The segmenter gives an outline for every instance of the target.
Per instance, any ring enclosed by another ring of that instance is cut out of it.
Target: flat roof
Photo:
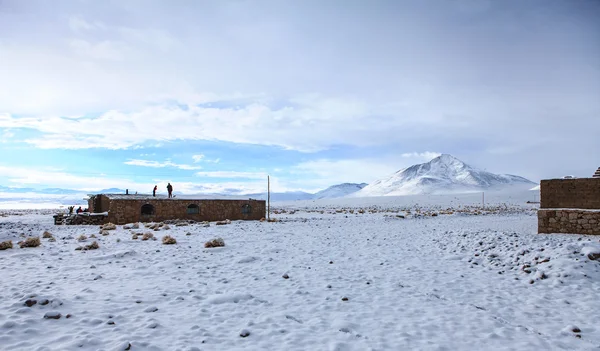
[[[265,201],[261,199],[254,199],[244,196],[229,196],[225,195],[221,196],[209,195],[176,195],[172,198],[170,198],[166,195],[159,195],[153,196],[149,194],[91,194],[88,196],[97,196],[102,195],[112,200],[157,200],[174,201],[181,200],[179,201],[210,200],[242,200]]]

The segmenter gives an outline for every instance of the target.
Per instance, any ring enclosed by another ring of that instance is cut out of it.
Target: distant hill
[[[286,201],[305,200],[309,200],[313,198],[314,194],[299,191],[297,192],[281,192],[277,193],[273,191],[270,196],[271,201]],[[263,200],[267,200],[267,192],[263,193],[259,193],[240,195],[242,196],[255,199]]]
[[[103,194],[101,193],[110,194],[125,194],[126,190],[125,189],[113,188],[107,188],[109,189],[104,189],[97,191],[93,191],[90,193],[95,194]],[[135,193],[135,191],[133,191],[129,193]]]
[[[356,192],[362,189],[369,184],[365,183],[359,183],[361,184],[353,183],[343,183],[341,184],[335,185],[323,190],[318,192],[313,195],[313,199],[322,199],[341,198]]]
[[[81,191],[74,190],[70,189],[52,188],[38,189],[32,188],[12,187],[8,187],[0,186],[0,192],[9,193],[30,193],[49,194],[66,195],[71,194],[84,193]]]
[[[353,183],[344,183],[335,185],[314,194],[300,191],[290,192],[271,192],[271,201],[285,201],[306,200],[344,197],[361,189],[367,185],[366,183],[357,184]],[[0,186],[0,192],[19,194],[27,193],[62,196],[63,195],[79,195],[83,197],[87,194],[125,194],[127,190],[118,188],[109,188],[105,189],[88,191],[57,188],[47,188],[43,189],[6,187]],[[250,198],[267,200],[267,192],[236,195],[226,194],[228,193],[218,194],[182,194],[178,191],[173,194],[179,198],[195,198],[199,197],[206,198]],[[135,190],[130,189],[129,194],[135,194]]]

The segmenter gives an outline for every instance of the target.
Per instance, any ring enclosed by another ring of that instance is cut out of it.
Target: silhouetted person
[[[156,184],[153,190],[153,196],[155,197],[156,196],[157,186]]]
[[[167,186],[168,194],[168,198],[172,198],[172,194],[173,188],[171,184],[169,182]]]
[[[83,213],[82,207],[81,209],[81,205],[76,211],[77,214],[81,213],[82,211]]]

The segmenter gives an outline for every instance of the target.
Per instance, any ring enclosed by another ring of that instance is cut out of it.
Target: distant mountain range
[[[370,184],[362,183],[346,183],[335,185],[316,193],[300,192],[271,192],[271,201],[286,201],[328,199],[349,197],[394,196],[424,194],[460,193],[487,190],[501,190],[507,188],[521,187],[525,190],[531,189],[538,184],[519,176],[504,174],[496,174],[481,170],[471,166],[448,154],[444,154],[426,163],[414,165],[400,170],[393,174],[378,180]],[[117,188],[102,189],[95,191],[85,191],[55,188],[38,189],[30,188],[16,188],[0,186],[0,193],[21,194],[29,193],[28,198],[32,200],[36,193],[45,196],[64,197],[63,202],[67,202],[76,197],[80,200],[80,195],[106,193],[125,194],[126,190]],[[267,199],[267,192],[237,195],[225,194],[208,194],[186,195],[175,192],[176,197],[187,198],[198,196],[205,198],[213,197],[220,198],[242,198]],[[17,200],[19,195],[11,196],[3,198]]]
[[[360,190],[352,194],[352,197],[381,196],[399,196],[404,195],[458,193],[487,190],[500,190],[511,187],[517,187],[521,186],[525,189],[529,189],[536,183],[519,176],[504,174],[496,174],[481,170],[471,166],[448,154],[444,154],[426,163],[411,166],[372,183]]]
[[[305,200],[328,199],[345,197],[365,187],[368,184],[364,183],[359,184],[353,183],[343,183],[341,184],[335,185],[316,193],[300,192],[295,192],[271,193],[271,201],[286,201]],[[256,193],[254,194],[239,195],[244,196],[257,199],[267,199],[268,193]]]
[[[90,193],[94,194],[101,193],[125,193],[124,189],[113,188],[90,191],[86,192],[86,191],[58,188],[48,188],[40,189],[30,188],[8,187],[0,186],[0,192],[9,193],[21,194],[26,193],[33,193],[55,195],[83,194]]]
[[[344,197],[353,193],[355,193],[368,185],[367,183],[362,183],[358,184],[354,183],[344,183],[332,186],[324,190],[318,192],[314,194],[313,199],[318,199],[337,198]]]
[[[316,193],[311,193],[299,191],[293,192],[271,192],[270,201],[284,201],[307,200],[343,197],[361,189],[368,184],[364,183],[360,184],[344,183],[343,184],[335,185]],[[110,193],[111,194],[125,194],[126,189],[113,188],[90,191],[85,191],[68,189],[52,188],[42,189],[6,187],[0,186],[0,193],[23,194],[28,193],[44,195],[77,195]],[[265,191],[264,193],[256,193],[235,195],[225,194],[200,194],[204,197],[214,196],[218,198],[242,198],[267,199],[268,195]],[[184,195],[175,191],[174,196],[185,198],[193,197],[195,195]],[[16,195],[12,200],[19,199]],[[136,193],[133,190],[132,194]]]

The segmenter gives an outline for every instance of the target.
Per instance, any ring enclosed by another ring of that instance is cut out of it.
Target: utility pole
[[[268,176],[268,190],[267,207],[267,220],[270,221],[270,176]]]
[[[484,194],[484,192],[482,192],[482,193],[482,209],[486,208],[485,207]]]

